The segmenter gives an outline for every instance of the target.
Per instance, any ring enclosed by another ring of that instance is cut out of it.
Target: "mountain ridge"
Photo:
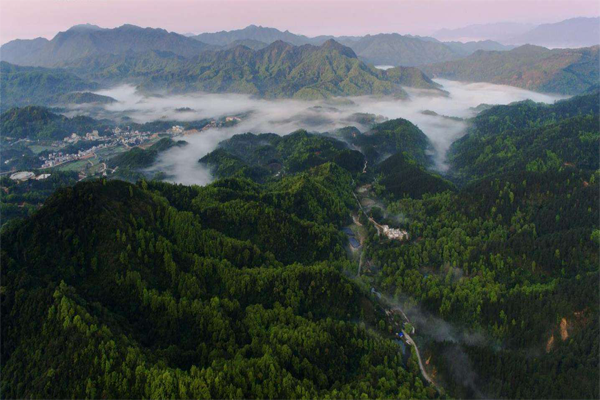
[[[572,95],[583,92],[598,83],[600,73],[598,63],[599,46],[577,49],[557,49],[551,50],[540,46],[530,45],[523,45],[507,52],[484,51],[480,50],[465,59],[435,64],[422,67],[423,71],[431,76],[470,82],[485,82],[515,86],[534,91]]]

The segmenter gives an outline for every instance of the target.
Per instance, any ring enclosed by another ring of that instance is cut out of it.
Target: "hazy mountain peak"
[[[273,50],[284,50],[295,47],[293,45],[282,40],[276,40],[267,46],[266,49]]]
[[[507,40],[507,43],[516,44],[516,45],[529,43],[549,47],[582,47],[595,45],[600,43],[600,17],[577,17],[554,23],[542,24],[529,31],[519,35],[514,36]]]
[[[89,31],[97,31],[104,30],[106,29],[89,23],[86,23],[82,24],[74,25],[66,31],[76,31],[80,32]]]
[[[525,44],[523,45],[518,47],[510,51],[513,53],[532,53],[534,52],[539,53],[544,52],[549,50],[545,47],[532,44]]]
[[[333,39],[329,39],[322,44],[321,48],[323,49],[332,50],[336,51],[345,56],[351,58],[357,58],[357,57],[354,51],[349,47],[343,45]]]

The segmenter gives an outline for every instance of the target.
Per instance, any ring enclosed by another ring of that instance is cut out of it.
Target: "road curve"
[[[436,384],[434,382],[428,374],[425,369],[422,361],[418,347],[414,341],[406,331],[402,330],[403,333],[406,339],[406,342],[410,345],[414,347],[416,355],[417,355],[418,363],[422,376],[433,386],[437,388]]]

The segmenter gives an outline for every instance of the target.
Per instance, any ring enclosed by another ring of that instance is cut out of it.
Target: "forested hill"
[[[56,193],[35,216],[2,231],[2,391],[4,397],[211,398],[369,397],[434,398],[437,391],[422,384],[415,359],[404,365],[398,345],[370,327],[385,326],[383,311],[340,271],[346,267],[340,225],[347,220],[351,182],[348,173],[330,163],[270,186],[258,186],[246,180],[230,179],[202,188],[158,183],[133,185],[118,181],[81,183]]]
[[[525,45],[509,51],[478,51],[464,59],[433,64],[421,68],[431,76],[469,82],[485,82],[509,85],[535,91],[573,95],[582,93],[592,86],[597,84],[600,79],[600,67],[598,63],[599,51],[599,46],[575,49],[547,49],[543,47]]]
[[[51,40],[40,38],[32,40],[16,40],[5,44],[0,48],[2,60],[21,65],[55,67],[87,56],[134,53],[153,50],[160,51],[168,51],[181,56],[190,57],[197,55],[212,47],[191,38],[161,29],[145,28],[127,24],[113,29],[107,29],[88,24],[74,26],[64,32],[60,32]]]
[[[328,40],[320,46],[304,45],[298,47],[278,40],[266,47],[256,51],[244,46],[239,46],[232,49],[205,53],[195,59],[179,61],[174,67],[170,59],[168,70],[158,69],[152,71],[149,77],[140,83],[140,89],[149,91],[168,90],[173,92],[194,91],[247,93],[269,98],[293,97],[299,99],[317,99],[335,96],[364,95],[387,95],[406,96],[400,86],[418,87],[438,90],[439,86],[432,82],[427,76],[408,67],[400,67],[390,75],[385,71],[378,70],[360,61],[351,49],[333,40]],[[142,68],[147,68],[147,64],[141,64]],[[122,60],[127,64],[131,60]]]
[[[600,130],[598,125],[600,116],[600,91],[590,94],[578,96],[549,105],[529,101],[494,107],[481,113],[473,119],[467,135],[453,144],[449,154],[449,159],[452,167],[451,172],[460,182],[511,171],[543,171],[568,167],[575,167],[594,171],[599,168],[598,148],[600,144]]]
[[[365,157],[358,151],[349,149],[345,143],[334,139],[314,134],[310,134],[302,130],[283,136],[272,134],[265,134],[255,135],[250,133],[237,135],[219,144],[219,148],[200,159],[199,162],[211,168],[215,177],[220,178],[234,176],[243,176],[258,181],[264,181],[271,177],[301,172],[329,161],[333,162],[353,174],[362,172],[365,162]]]
[[[263,134],[257,135],[250,133],[236,135],[220,143],[218,149],[201,158],[199,162],[210,168],[215,177],[220,178],[235,176],[242,176],[259,182],[263,182],[273,178],[301,172],[326,162],[332,162],[354,175],[366,171],[367,162],[374,166],[390,155],[403,153],[415,160],[416,168],[425,175],[430,175],[423,170],[423,166],[429,166],[431,161],[427,153],[431,146],[429,139],[418,127],[405,119],[396,119],[374,125],[369,132],[362,133],[354,127],[349,127],[325,134],[312,134],[302,130],[283,136],[272,134]],[[397,176],[390,179],[396,180]]]
[[[598,98],[596,93],[547,105],[525,102],[490,108],[473,119],[467,135],[452,146],[450,157],[450,176],[460,184],[460,190],[437,193],[431,179],[418,182],[406,177],[396,185],[389,185],[384,174],[375,190],[384,195],[396,194],[398,200],[387,204],[388,221],[396,217],[412,239],[409,245],[379,239],[374,228],[370,230],[366,259],[374,266],[371,275],[384,291],[399,298],[409,297],[420,304],[420,308],[405,311],[418,321],[417,330],[431,341],[423,354],[435,367],[438,382],[457,397],[524,398],[598,398],[597,380],[599,367],[598,285],[600,258],[598,251],[600,242],[598,192],[599,140],[600,136]],[[382,173],[400,174],[411,165],[393,155],[378,167]],[[429,193],[421,198],[421,192],[431,187]],[[411,181],[413,186],[401,186]]]
[[[102,102],[108,99],[76,96],[75,92],[124,83],[138,85],[139,89],[147,93],[162,91],[174,93],[202,91],[212,93],[243,93],[268,98],[322,99],[337,96],[370,95],[388,95],[403,98],[408,96],[402,87],[412,87],[430,90],[433,94],[448,95],[422,71],[411,67],[397,67],[384,72],[362,62],[350,48],[331,40],[319,46],[306,45],[296,46],[279,41],[256,51],[242,45],[217,51],[207,51],[196,57],[185,57],[175,52],[163,50],[149,50],[133,52],[99,53],[93,52],[60,63],[60,68],[23,67],[2,62],[2,90],[3,102],[6,106],[63,104],[71,102]]]
[[[27,105],[43,105],[63,103],[75,100],[64,96],[69,93],[97,89],[99,84],[83,79],[72,73],[59,69],[53,69],[33,67],[25,67],[14,65],[0,61],[0,95],[2,99],[1,109],[5,110],[11,107]]]
[[[81,115],[70,118],[53,112],[46,107],[30,106],[19,108],[12,108],[4,112],[0,116],[0,129],[2,133],[2,140],[13,139],[21,139],[26,138],[31,140],[42,139],[61,140],[65,137],[73,133],[81,135],[93,130],[97,130],[102,133],[111,127],[114,123],[104,120],[98,120]]]

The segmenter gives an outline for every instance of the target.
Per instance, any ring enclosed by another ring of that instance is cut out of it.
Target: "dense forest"
[[[282,137],[275,134],[265,134],[255,135],[251,133],[236,135],[230,139],[220,143],[218,149],[201,158],[199,162],[211,168],[215,176],[219,178],[235,176],[242,176],[250,178],[256,181],[262,181],[284,174],[292,174],[303,171],[327,162],[333,162],[353,174],[362,171],[366,159],[359,151],[348,149],[345,143],[334,139],[301,130]]]
[[[78,116],[70,118],[52,111],[51,109],[45,107],[35,106],[28,106],[19,108],[12,108],[4,112],[0,116],[0,130],[2,133],[2,142],[11,139],[25,139],[34,140],[43,139],[60,140],[74,133],[81,135],[94,130],[98,130],[100,134],[103,134],[114,125],[111,121],[99,120],[84,116]]]
[[[104,179],[76,183],[70,174],[52,176],[52,180],[17,184],[3,178],[2,214],[16,217],[2,228],[2,370],[0,387],[4,397],[207,398],[289,398],[293,397],[398,398],[490,397],[495,398],[598,398],[599,316],[599,138],[597,93],[546,105],[527,102],[491,107],[469,121],[468,133],[451,148],[449,173],[443,177],[430,171],[429,140],[415,125],[401,119],[384,122],[363,133],[351,127],[320,135],[301,130],[285,136],[244,134],[233,136],[199,161],[212,168],[217,180],[204,188],[143,179],[135,183]],[[423,378],[413,347],[403,354],[388,316],[389,303],[400,304],[416,328],[415,338],[436,388]],[[406,240],[387,239],[357,204],[359,186],[376,199],[378,213],[409,233]],[[165,138],[152,147],[123,153],[114,165],[133,170],[148,166],[160,151],[181,144]],[[347,237],[348,225],[361,232],[361,276]],[[386,295],[382,299],[372,293],[371,286]],[[51,116],[39,120],[56,124]]]
[[[548,105],[527,101],[505,106],[497,106],[482,112],[473,119],[469,134],[453,144],[449,156],[454,178],[463,181],[481,177],[485,177],[504,172],[520,171],[524,170],[541,172],[558,169],[564,166],[573,166],[584,169],[594,170],[599,168],[598,159],[598,148],[600,144],[600,133],[598,129],[598,113],[600,98],[597,92]]]
[[[494,107],[475,118],[468,134],[452,147],[452,172],[463,185],[458,192],[429,193],[388,203],[388,214],[401,216],[404,227],[414,239],[410,244],[380,239],[375,229],[370,229],[368,252],[372,265],[372,278],[386,292],[399,299],[412,299],[407,305],[419,303],[413,312],[419,319],[422,312],[442,318],[469,339],[457,339],[455,335],[443,335],[428,323],[420,326],[430,343],[427,353],[441,374],[439,379],[454,395],[462,397],[484,396],[510,398],[598,398],[598,311],[599,247],[600,243],[598,191],[598,148],[599,128],[598,99],[598,95],[577,97],[548,107],[530,102]],[[453,376],[453,369],[461,370],[453,359],[466,354],[478,377]],[[539,162],[542,156],[556,157],[555,162]]]
[[[422,383],[414,361],[404,364],[397,345],[378,329],[384,318],[382,308],[342,273],[346,267],[343,255],[343,237],[337,229],[346,218],[351,187],[349,173],[329,163],[266,188],[242,179],[223,180],[203,188],[142,181],[137,185],[116,181],[94,181],[58,191],[41,210],[21,224],[16,224],[2,232],[2,318],[2,392],[5,397],[217,397],[435,397],[437,392]],[[293,206],[297,198],[305,200],[305,211]],[[323,204],[322,195],[331,201]]]
[[[261,134],[257,135],[250,133],[236,135],[230,139],[221,142],[216,150],[201,158],[199,162],[211,168],[216,178],[243,176],[256,181],[264,181],[278,176],[300,172],[327,162],[332,162],[345,169],[353,175],[366,171],[366,161],[372,165],[381,161],[390,155],[403,153],[414,162],[410,165],[421,165],[417,168],[423,171],[423,165],[429,166],[431,162],[428,152],[431,148],[431,143],[425,134],[417,127],[406,119],[398,119],[373,124],[370,130],[363,133],[353,126],[322,134],[309,133],[304,130],[297,131],[283,137],[275,134]]]

